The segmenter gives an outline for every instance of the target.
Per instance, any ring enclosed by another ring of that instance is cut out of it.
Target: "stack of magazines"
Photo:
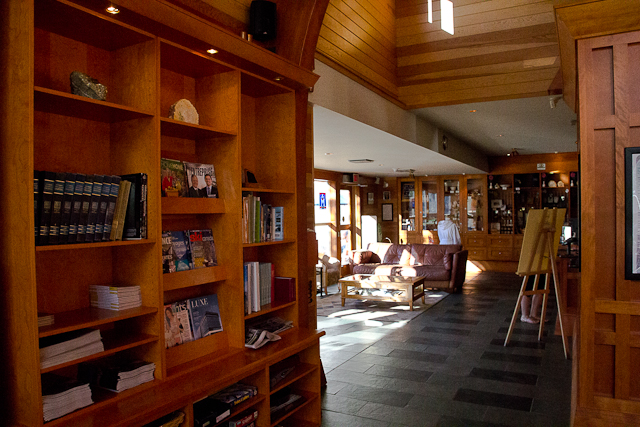
[[[40,359],[41,369],[44,369],[104,351],[104,345],[101,337],[100,330],[79,330],[56,335],[40,339]]]
[[[61,417],[76,410],[93,404],[91,390],[89,384],[56,375],[50,373],[42,374],[43,412],[45,422]]]
[[[117,310],[122,310],[131,308],[140,307],[142,303],[141,297],[140,286],[118,286],[96,285],[90,285],[89,289],[90,293],[91,306],[104,309]]]
[[[154,379],[155,364],[140,360],[128,361],[102,360],[93,362],[80,364],[78,370],[78,379],[89,382],[93,385],[108,389],[116,392],[120,392],[150,381]]]

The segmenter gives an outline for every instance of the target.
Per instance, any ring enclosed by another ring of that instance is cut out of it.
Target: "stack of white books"
[[[88,383],[83,383],[76,380],[48,373],[42,375],[43,411],[43,416],[45,422],[61,417],[76,410],[93,404],[92,396],[90,387]]]
[[[116,392],[120,392],[147,382],[154,380],[155,363],[138,360],[127,361],[107,360],[102,360],[89,362],[80,364],[78,370],[78,378],[82,381],[87,381],[93,385],[108,389]]]
[[[44,369],[104,351],[104,347],[101,336],[100,330],[81,330],[64,333],[40,339],[40,359],[41,369]]]
[[[124,369],[131,369],[127,371],[125,370],[119,372],[117,381],[115,391],[120,392],[130,388],[132,388],[144,383],[154,380],[155,363],[141,363],[138,367],[134,368],[134,366],[124,367]]]
[[[119,286],[97,285],[89,285],[91,306],[104,309],[117,310],[121,310],[139,307],[142,305],[140,286]]]

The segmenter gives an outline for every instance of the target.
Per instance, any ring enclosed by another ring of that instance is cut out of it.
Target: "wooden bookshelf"
[[[4,287],[1,318],[7,335],[3,349],[8,362],[0,377],[9,397],[1,405],[7,424],[27,426],[140,426],[179,409],[186,413],[186,426],[194,426],[193,402],[241,380],[257,385],[260,394],[240,408],[258,408],[260,426],[270,425],[269,367],[285,358],[298,353],[304,365],[303,374],[292,377],[291,386],[313,397],[295,411],[296,420],[320,424],[319,332],[306,329],[307,313],[299,308],[307,302],[298,292],[296,301],[270,305],[254,315],[244,316],[243,261],[273,262],[278,276],[293,277],[299,289],[304,278],[299,276],[299,250],[306,247],[298,232],[306,218],[298,188],[304,179],[298,153],[303,142],[296,136],[305,124],[296,121],[297,110],[306,103],[307,89],[318,79],[313,73],[241,39],[163,0],[126,1],[119,16],[107,14],[98,3],[86,0],[14,0],[0,3],[0,20],[4,43],[0,50],[12,62],[2,69],[0,121],[0,162],[6,177],[5,203],[0,204],[1,241],[7,253],[1,262]],[[148,239],[35,247],[33,170],[112,175],[146,173],[148,177],[147,210]],[[138,358],[156,364],[155,380],[122,393],[95,392],[93,405],[43,424],[41,373],[75,376],[80,363],[108,358]],[[164,305],[173,301],[216,293],[224,331],[184,344],[165,349]],[[162,231],[206,228],[213,232],[219,266],[162,275]],[[161,157],[214,165],[219,193],[219,199],[161,198]],[[242,192],[257,192],[270,204],[284,207],[285,241],[246,245],[242,243]],[[100,328],[106,351],[40,370],[38,339],[87,328]],[[89,286],[97,284],[128,284],[141,286],[142,307],[120,311],[90,308]],[[284,332],[281,340],[256,351],[244,348],[245,320],[272,314],[293,321],[294,329]],[[74,70],[86,73],[107,87],[106,102],[71,94],[69,77]],[[167,118],[170,106],[183,97],[192,101],[200,116],[197,125]],[[261,188],[242,187],[242,170],[250,169],[260,181]],[[55,325],[37,328],[37,311],[55,314]],[[208,45],[228,48],[218,56],[206,54]],[[283,82],[274,82],[274,76],[285,76]]]

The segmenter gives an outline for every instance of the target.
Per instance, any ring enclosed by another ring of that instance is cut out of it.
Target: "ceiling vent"
[[[375,161],[371,159],[352,159],[347,161],[354,163],[371,163]]]

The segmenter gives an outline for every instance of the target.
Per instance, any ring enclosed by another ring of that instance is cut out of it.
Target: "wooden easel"
[[[561,231],[566,209],[533,209],[529,210],[518,267],[516,274],[524,278],[505,341],[504,346],[508,345],[516,321],[519,314],[522,300],[525,295],[532,295],[543,294],[542,310],[540,319],[538,340],[541,340],[543,335],[550,284],[549,276],[550,272],[553,277],[561,333],[565,358],[568,358],[568,350],[567,339],[564,332],[563,326],[560,295],[558,289],[558,277],[555,256],[558,249]],[[527,291],[526,287],[530,276],[535,276],[533,290]],[[544,289],[538,289],[541,274],[546,274]]]

